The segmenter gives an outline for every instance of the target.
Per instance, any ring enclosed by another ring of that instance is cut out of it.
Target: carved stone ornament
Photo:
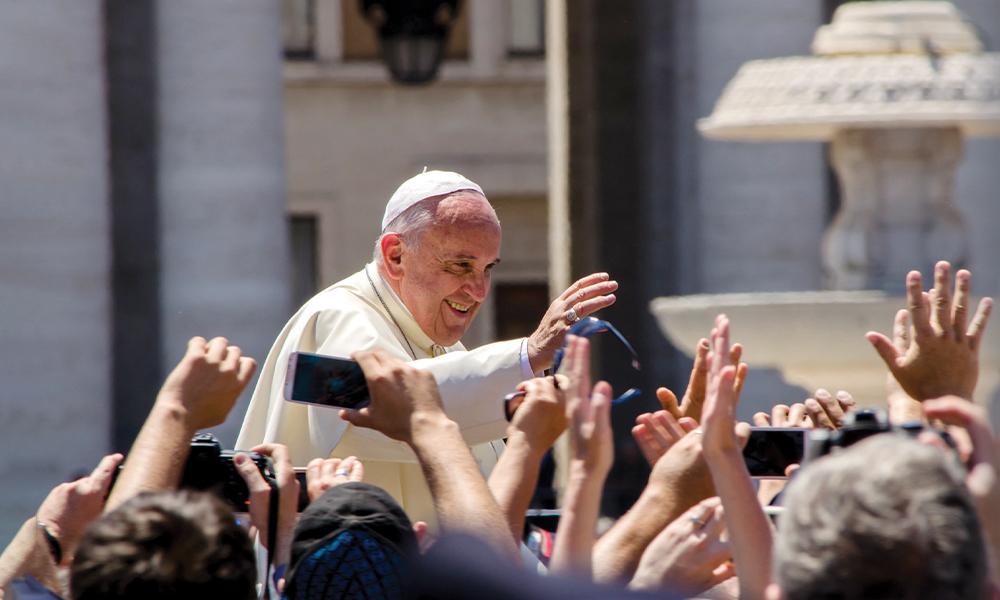
[[[831,140],[839,128],[958,127],[965,136],[1000,136],[1000,53],[981,53],[982,46],[974,30],[949,2],[900,1],[848,3],[839,8],[832,23],[819,29],[812,44],[817,56],[752,61],[743,65],[720,97],[711,116],[699,122],[699,129],[707,138],[733,140]]]

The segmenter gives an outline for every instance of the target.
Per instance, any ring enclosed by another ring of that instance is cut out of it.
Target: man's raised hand
[[[189,340],[186,354],[168,376],[160,390],[158,399],[172,403],[183,410],[189,427],[195,430],[222,424],[239,395],[249,382],[256,367],[256,363],[253,358],[243,356],[239,347],[231,345],[225,337],[217,337],[208,342],[204,338],[197,336]]]
[[[669,411],[674,418],[680,420],[685,416],[700,422],[707,389],[708,371],[708,357],[710,350],[710,345],[707,339],[702,338],[698,343],[688,385],[682,400],[678,402],[674,392],[665,387],[657,388],[656,396],[664,410]],[[733,343],[729,356],[730,364],[737,368],[733,386],[734,391],[738,399],[742,389],[748,370],[747,363],[740,363],[743,349],[739,343]]]
[[[894,326],[894,341],[879,332],[867,332],[866,337],[874,347],[904,391],[913,398],[920,401],[946,395],[955,395],[968,399],[972,398],[978,376],[979,352],[982,336],[992,309],[992,298],[982,298],[971,322],[967,325],[972,275],[966,270],[959,270],[955,278],[956,291],[953,299],[950,287],[951,279],[949,262],[941,261],[935,265],[934,286],[929,293],[923,291],[920,272],[911,271],[906,278],[908,308],[897,313]]]
[[[578,320],[613,304],[617,298],[613,293],[618,287],[618,283],[610,279],[608,273],[594,273],[576,281],[551,303],[536,329],[528,339],[528,355],[531,368],[536,373],[552,366],[556,352],[562,345],[569,327]]]

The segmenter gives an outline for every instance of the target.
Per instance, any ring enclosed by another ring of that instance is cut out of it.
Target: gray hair
[[[774,558],[775,577],[786,599],[833,598],[844,600],[868,598],[928,599],[981,598],[986,584],[985,545],[973,503],[964,483],[964,472],[955,458],[937,449],[897,434],[881,434],[803,468],[785,494],[786,511],[780,518]]]
[[[390,222],[375,240],[373,250],[373,261],[378,265],[382,265],[381,242],[383,237],[389,233],[399,234],[407,244],[415,248],[419,247],[421,235],[425,229],[435,224],[436,210],[441,201],[456,195],[471,193],[480,196],[478,192],[471,190],[462,190],[434,198],[429,198],[414,204],[398,215]],[[499,221],[494,208],[487,202],[492,211],[493,218],[499,226]]]

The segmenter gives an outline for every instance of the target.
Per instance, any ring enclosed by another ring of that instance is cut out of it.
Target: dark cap
[[[303,512],[295,529],[291,552],[291,567],[287,577],[286,596],[294,599],[306,590],[297,589],[307,579],[311,588],[321,583],[323,591],[319,597],[330,598],[353,597],[376,598],[397,597],[389,589],[398,588],[402,570],[417,550],[417,541],[410,520],[396,501],[381,488],[363,482],[350,482],[329,489]],[[374,585],[363,585],[368,590],[358,594],[357,586],[366,582]]]

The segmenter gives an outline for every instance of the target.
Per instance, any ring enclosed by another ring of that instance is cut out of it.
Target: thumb
[[[675,393],[666,387],[661,387],[656,390],[656,395],[657,399],[660,403],[662,408],[670,413],[676,420],[683,416],[679,409],[679,404]]]
[[[248,490],[252,493],[256,491],[260,491],[265,488],[270,489],[260,473],[255,463],[247,453],[240,452],[233,456],[233,463],[235,464],[237,471],[247,484]]]
[[[899,352],[893,343],[883,334],[876,332],[868,332],[865,337],[872,344],[876,351],[885,363],[891,372],[895,373],[897,366],[897,360],[900,356]]]
[[[734,432],[740,445],[741,449],[745,448],[750,436],[751,430],[750,425],[745,422],[738,422],[734,428]]]
[[[373,429],[375,428],[369,409],[367,407],[360,409],[341,409],[338,416],[343,420],[357,427]]]

